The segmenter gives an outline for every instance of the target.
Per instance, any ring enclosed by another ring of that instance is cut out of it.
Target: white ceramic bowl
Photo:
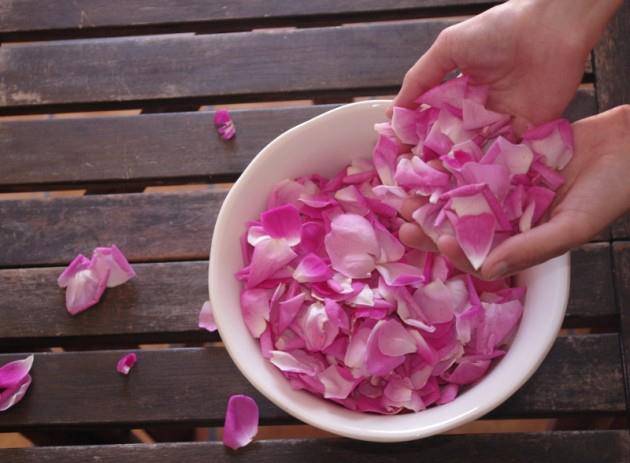
[[[278,136],[257,155],[229,192],[218,216],[212,240],[209,279],[210,297],[214,310],[214,316],[222,339],[231,357],[245,377],[268,399],[295,418],[318,428],[343,436],[368,441],[391,442],[417,439],[448,430],[483,416],[503,402],[522,386],[542,362],[552,345],[561,326],[568,300],[570,267],[568,254],[527,270],[518,277],[519,283],[528,286],[523,317],[510,349],[486,377],[450,403],[416,413],[386,416],[354,412],[303,391],[293,390],[281,373],[261,355],[259,345],[248,332],[242,317],[239,302],[241,285],[232,275],[243,266],[239,242],[247,220],[256,219],[265,206],[267,196],[274,184],[283,179],[313,173],[331,176],[354,158],[369,158],[376,138],[372,125],[385,120],[384,111],[389,101],[378,100],[349,104],[332,110],[299,125]]]

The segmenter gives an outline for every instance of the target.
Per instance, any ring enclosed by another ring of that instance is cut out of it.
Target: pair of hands
[[[524,1],[513,0],[444,30],[432,46],[405,75],[402,87],[394,102],[396,106],[415,107],[413,101],[425,91],[441,82],[446,74],[456,69],[469,76],[474,83],[489,86],[488,108],[493,110],[514,115],[515,130],[522,132],[530,125],[537,125],[560,116],[573,97],[580,82],[588,54],[620,2],[614,1],[571,3],[574,9],[557,9],[566,6],[563,0]],[[573,124],[575,147],[574,157],[562,173],[566,181],[558,192],[546,223],[510,238],[494,249],[476,274],[485,279],[493,279],[511,274],[561,254],[587,241],[630,208],[630,105],[624,105]],[[438,249],[460,269],[469,272],[474,271],[453,236],[443,236],[435,243],[423,233],[422,229],[411,221],[411,213],[420,205],[416,202],[411,202],[403,208],[402,214],[409,222],[401,227],[400,238],[406,245],[426,250]],[[581,22],[586,17],[591,23],[573,23],[577,17]],[[579,27],[585,28],[583,33],[577,34]]]

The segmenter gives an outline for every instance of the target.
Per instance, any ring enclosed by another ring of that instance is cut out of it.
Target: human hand
[[[402,241],[407,245],[425,250],[439,250],[459,269],[489,280],[512,274],[561,254],[589,240],[615,219],[630,209],[630,105],[623,105],[603,113],[579,121],[573,124],[575,150],[573,158],[562,173],[566,181],[559,190],[550,210],[548,221],[528,231],[511,237],[491,251],[480,270],[475,272],[453,236],[447,235],[441,237],[434,244],[417,225],[410,223],[404,224],[399,233]],[[413,211],[421,205],[421,199],[406,204],[401,214],[409,220]]]
[[[536,125],[559,117],[573,97],[583,74],[585,60],[604,28],[608,19],[620,4],[621,0],[511,0],[470,19],[445,29],[432,46],[406,74],[401,90],[392,105],[415,108],[414,102],[421,94],[440,83],[447,73],[455,69],[470,77],[472,84],[488,85],[489,91],[487,107],[492,110],[514,116],[514,126],[517,133],[521,133],[530,125]]]

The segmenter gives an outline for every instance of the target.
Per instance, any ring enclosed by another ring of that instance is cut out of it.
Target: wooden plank
[[[612,272],[612,263],[610,257],[610,245],[606,243],[591,243],[582,246],[571,253],[571,288],[567,316],[573,319],[572,324],[586,326],[590,323],[594,322],[597,318],[604,317],[609,320],[616,319],[618,312],[615,305]]]
[[[615,463],[630,460],[630,436],[626,430],[606,430],[602,431],[562,431],[539,433],[486,434],[474,435],[443,435],[401,444],[366,443],[344,439],[303,439],[258,441],[237,452],[230,452],[218,442],[174,443],[151,445],[128,445],[36,448],[0,450],[0,459],[14,463],[82,463],[88,461],[97,461],[101,463],[139,463],[143,462],[178,463],[182,461],[193,463],[244,461],[255,461],[261,463],[319,463],[323,459],[348,463],[363,463],[367,461],[376,461],[380,463],[397,463],[423,461],[438,461],[442,463],[461,463],[465,454],[465,461],[473,461],[477,463],[495,463],[499,461],[507,463],[554,463],[561,462],[584,463]]]
[[[113,344],[119,345],[152,342],[199,342],[217,340],[218,336],[197,328],[198,313],[204,301],[208,299],[207,262],[174,262],[150,264],[133,264],[138,276],[127,284],[107,290],[99,304],[79,316],[71,317],[65,310],[64,291],[55,284],[62,267],[0,270],[0,320],[0,350],[3,346],[15,349],[19,346],[26,349],[38,346],[82,346]]]
[[[0,201],[0,241],[4,249],[0,256],[0,266],[65,265],[78,253],[90,254],[94,247],[116,243],[132,261],[147,261],[204,259],[208,256],[211,233],[224,193],[201,191],[199,192],[107,195],[20,201]]]
[[[141,351],[132,375],[124,377],[115,372],[115,363],[125,351],[96,351],[36,354],[32,372],[33,386],[21,404],[0,416],[0,431],[39,427],[116,425],[121,426],[143,426],[162,423],[221,425],[227,399],[230,394],[243,393],[252,395],[259,403],[262,423],[290,422],[287,415],[259,395],[239,373],[223,348],[200,348]],[[575,412],[617,414],[625,411],[618,337],[615,333],[559,338],[545,362],[535,375],[519,392],[493,413],[494,417],[519,416],[552,416]],[[0,364],[19,357],[15,355],[0,355]]]
[[[612,248],[614,259],[615,288],[616,290],[618,308],[620,312],[620,321],[621,333],[620,340],[621,344],[622,364],[623,366],[627,408],[627,418],[629,426],[630,424],[630,241],[624,241],[622,242],[614,242]]]
[[[228,28],[267,27],[278,25],[303,25],[315,20],[333,20],[354,21],[397,17],[403,19],[419,15],[452,13],[463,14],[480,10],[497,1],[471,0],[355,0],[351,1],[323,0],[300,2],[277,0],[261,2],[253,2],[246,0],[231,0],[219,2],[208,2],[204,0],[153,0],[148,3],[142,0],[57,0],[53,3],[45,3],[35,0],[24,0],[18,1],[0,0],[0,37],[12,39],[27,36],[27,32],[63,32],[72,37],[93,31],[107,33],[113,28],[124,28],[124,32],[131,31],[144,32],[150,27],[162,26],[171,30],[190,30],[211,32]]]
[[[614,17],[610,22],[604,34],[594,52],[594,59],[596,74],[596,81],[597,95],[600,112],[619,105],[630,103],[630,64],[630,23],[630,4],[626,0],[621,6]]]
[[[127,284],[107,291],[99,304],[92,309],[76,317],[69,316],[65,310],[64,291],[56,286],[56,279],[63,267],[8,269],[0,270],[0,320],[0,346],[10,349],[58,346],[128,345],[133,343],[156,342],[199,342],[217,340],[217,336],[197,328],[197,315],[203,301],[207,299],[207,261],[134,264],[138,277]],[[569,326],[588,326],[617,318],[618,312],[614,302],[609,244],[605,243],[587,244],[573,253],[571,295],[567,313]]]
[[[335,106],[325,105],[257,110],[239,110],[231,111],[239,134],[234,140],[227,143],[219,138],[213,126],[213,112],[199,112],[134,116],[63,119],[44,121],[22,121],[0,122],[0,150],[3,154],[3,168],[0,174],[0,188],[7,190],[43,188],[50,189],[51,185],[80,186],[89,182],[144,183],[176,182],[228,178],[235,178],[265,145],[282,132]],[[592,86],[578,91],[566,114],[570,119],[575,120],[594,114],[597,108]]]
[[[630,240],[630,213],[626,213],[626,214],[613,223],[611,227],[613,240]]]

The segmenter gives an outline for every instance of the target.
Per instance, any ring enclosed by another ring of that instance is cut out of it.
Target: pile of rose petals
[[[32,379],[29,373],[33,363],[33,356],[31,355],[23,359],[10,362],[0,367],[0,412],[7,410],[19,402],[23,398],[31,384]]]
[[[525,288],[511,287],[509,278],[487,282],[457,271],[443,255],[407,248],[398,239],[401,206],[409,198],[426,198],[412,216],[433,241],[445,234],[454,235],[473,266],[478,270],[491,249],[508,237],[536,225],[545,214],[563,178],[555,171],[565,166],[573,153],[570,123],[561,119],[527,131],[520,142],[511,129],[510,117],[485,109],[486,88],[469,85],[467,78],[461,76],[421,95],[418,110],[394,108],[391,123],[377,124],[378,138],[371,161],[357,160],[330,179],[316,174],[280,182],[269,196],[267,210],[249,224],[240,244],[245,265],[235,276],[242,281],[241,308],[248,329],[259,341],[262,352],[286,377],[294,388],[303,389],[357,411],[391,414],[407,410],[417,411],[453,400],[463,386],[475,383],[487,373],[493,360],[502,356],[520,319]]]
[[[71,315],[75,315],[98,303],[105,289],[118,286],[125,283],[136,275],[126,258],[116,246],[112,245],[111,247],[98,247],[94,249],[91,259],[87,259],[84,255],[80,254],[66,267],[58,279],[58,286],[66,289],[66,308]]]

